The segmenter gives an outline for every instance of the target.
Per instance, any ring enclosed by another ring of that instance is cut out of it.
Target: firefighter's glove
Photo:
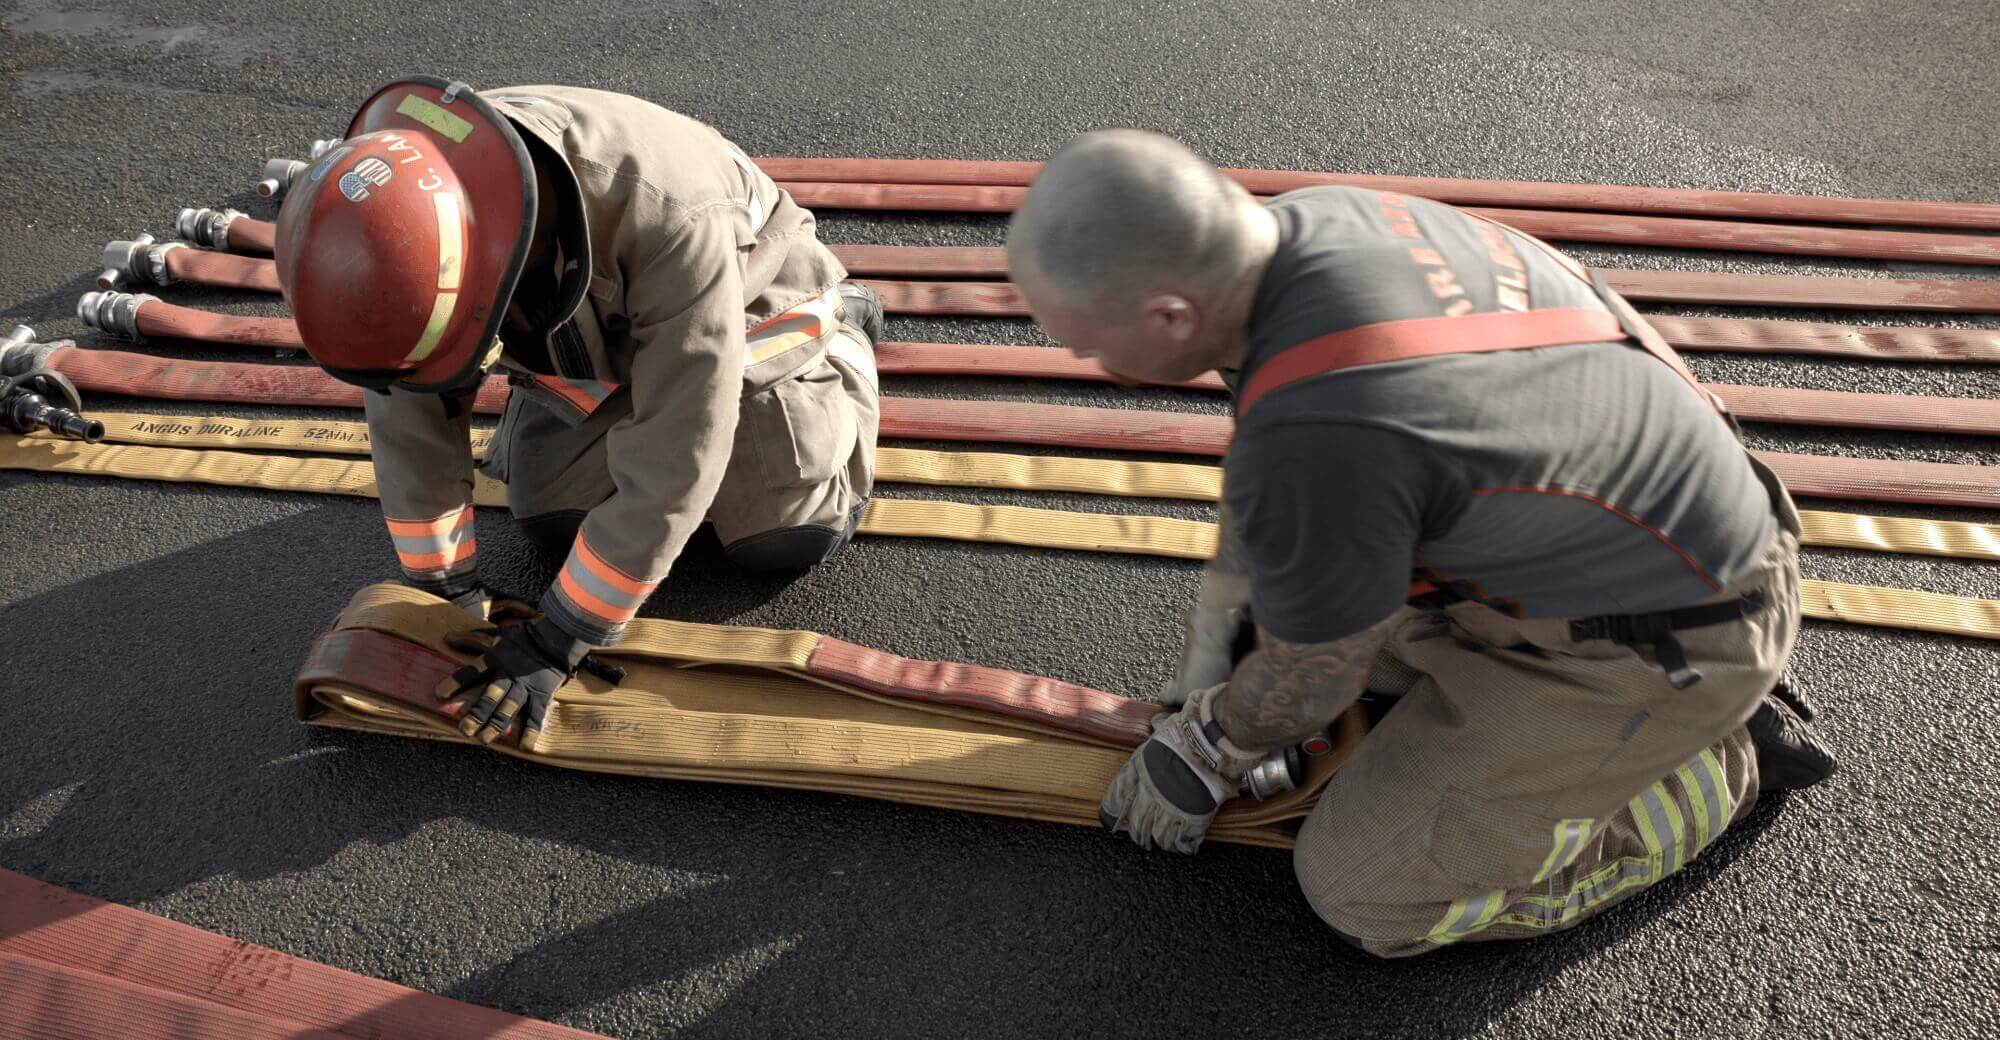
[[[1112,833],[1124,832],[1143,848],[1194,853],[1223,804],[1238,795],[1242,777],[1259,759],[1234,747],[1215,724],[1208,706],[1227,686],[1222,682],[1199,692],[1178,711],[1155,717],[1152,736],[1135,752],[1114,779],[1100,804],[1099,821]]]
[[[539,615],[532,605],[516,599],[493,596],[483,584],[477,584],[467,591],[449,599],[452,604],[478,617],[496,624],[533,618]],[[498,632],[488,631],[486,635],[494,635]]]
[[[1254,643],[1254,630],[1246,607],[1221,608],[1197,605],[1188,616],[1182,656],[1175,675],[1160,692],[1158,701],[1171,707],[1180,707],[1195,693],[1229,680],[1237,662]]]
[[[458,725],[462,733],[489,744],[520,726],[520,749],[533,752],[545,726],[548,709],[556,691],[575,673],[593,647],[571,636],[545,617],[505,627],[478,661],[460,668],[440,683],[435,692],[440,701],[471,693],[471,700]]]

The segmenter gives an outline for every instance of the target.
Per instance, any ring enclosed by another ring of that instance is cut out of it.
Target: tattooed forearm
[[[1243,661],[1212,708],[1217,722],[1231,742],[1246,751],[1268,751],[1300,740],[1324,726],[1361,695],[1370,665],[1386,637],[1394,615],[1364,630],[1332,642],[1312,644],[1289,643],[1264,636],[1258,650]]]

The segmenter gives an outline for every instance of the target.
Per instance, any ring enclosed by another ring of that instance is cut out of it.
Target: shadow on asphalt
[[[79,299],[83,294],[97,290],[96,271],[73,277],[54,290],[25,300],[8,300],[4,308],[5,313],[12,315],[0,329],[0,333],[16,324],[31,324],[74,317]]]
[[[329,542],[338,525],[314,510],[49,592],[0,611],[0,664],[35,671],[37,683],[4,703],[6,733],[23,751],[0,769],[0,819],[59,788],[74,787],[51,820],[0,846],[0,862],[122,903],[166,896],[218,875],[254,881],[312,872],[352,845],[433,844],[438,823],[469,823],[471,850],[516,857],[524,841],[558,848],[550,889],[591,884],[574,849],[634,865],[642,876],[716,878],[660,897],[621,891],[626,908],[604,917],[572,916],[556,934],[505,936],[493,961],[443,991],[448,997],[587,1025],[596,1006],[634,991],[739,965],[759,950],[774,951],[719,994],[704,1032],[837,1030],[847,1020],[879,1026],[884,1007],[1017,1009],[1026,1033],[1170,1033],[1318,1022],[1334,1033],[1471,1036],[1570,967],[1604,957],[1708,882],[1755,842],[1777,809],[1764,804],[1692,866],[1604,918],[1532,944],[1472,944],[1416,961],[1380,962],[1350,948],[1321,926],[1296,888],[1284,853],[1220,846],[1189,859],[1148,854],[1092,831],[799,792],[666,782],[552,770],[468,748],[303,727],[291,718],[289,679],[308,642],[354,590],[332,574],[356,568],[349,547]],[[783,579],[742,575],[705,534],[677,568],[674,582],[713,588],[712,620],[725,620],[782,587]],[[424,885],[454,913],[429,910],[430,919],[475,921],[483,894],[461,847]],[[24,656],[50,631],[98,652],[42,662]],[[541,563],[498,575],[501,591],[520,594],[548,577]],[[511,524],[482,522],[482,542],[524,541]],[[95,734],[92,745],[35,743],[32,734]],[[251,574],[265,588],[254,598],[218,594]],[[204,690],[200,703],[160,701],[160,690]],[[370,879],[348,875],[336,883],[358,897]],[[271,601],[293,605],[283,617],[257,611]],[[495,562],[534,559],[515,545]],[[1097,993],[1090,1007],[1062,994]],[[902,1028],[933,1032],[915,1015]]]

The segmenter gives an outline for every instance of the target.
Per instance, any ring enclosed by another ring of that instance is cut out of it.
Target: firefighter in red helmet
[[[878,410],[873,345],[881,330],[880,305],[815,238],[814,218],[711,127],[632,97],[572,87],[519,87],[477,94],[464,84],[415,76],[381,88],[361,106],[342,143],[316,162],[290,193],[279,217],[276,251],[280,280],[309,354],[333,376],[364,387],[377,481],[392,542],[410,583],[468,606],[483,605],[473,526],[472,397],[489,375],[504,374],[511,393],[480,470],[507,483],[509,508],[532,540],[563,560],[533,622],[506,628],[493,651],[440,686],[440,696],[475,695],[463,728],[489,742],[518,727],[523,748],[534,749],[552,695],[592,649],[615,641],[703,521],[712,522],[731,559],[756,570],[811,567],[850,540],[872,485]]]

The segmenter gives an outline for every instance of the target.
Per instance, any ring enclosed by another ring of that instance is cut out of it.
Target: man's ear
[[[1150,295],[1142,303],[1142,320],[1149,333],[1166,343],[1177,346],[1191,344],[1200,331],[1201,315],[1194,302],[1179,294],[1162,292]]]

